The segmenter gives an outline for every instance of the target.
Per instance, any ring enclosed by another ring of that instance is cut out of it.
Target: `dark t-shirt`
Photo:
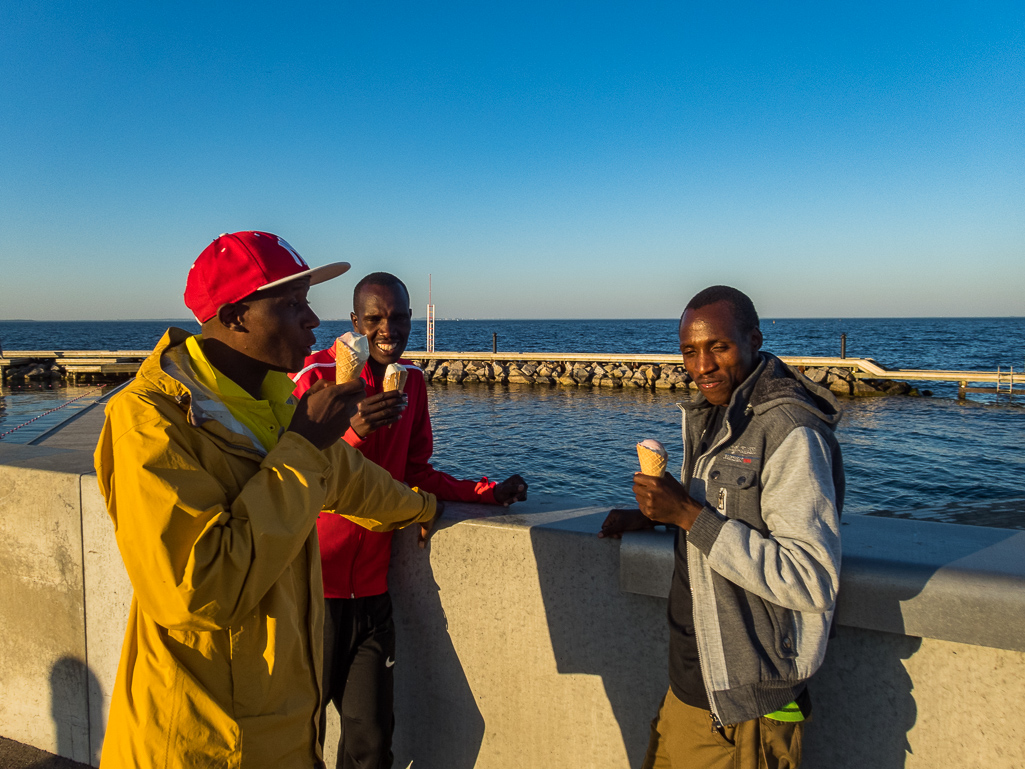
[[[690,706],[705,709],[710,707],[701,673],[693,620],[693,609],[686,555],[686,532],[680,528],[676,532],[675,552],[675,566],[668,604],[668,620],[670,631],[669,656],[669,676],[671,689],[678,699]]]
[[[676,697],[686,704],[696,708],[709,709],[710,705],[702,677],[693,621],[693,607],[686,554],[687,546],[686,531],[677,529],[675,543],[675,566],[668,604],[668,620],[670,631],[669,660],[669,676],[671,689]],[[688,476],[693,473],[693,462],[710,448],[721,429],[725,408],[717,407],[709,420],[709,424],[696,451],[692,452]]]

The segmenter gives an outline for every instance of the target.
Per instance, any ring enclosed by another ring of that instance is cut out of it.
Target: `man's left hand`
[[[357,412],[350,421],[350,426],[359,438],[364,439],[369,435],[378,430],[398,422],[407,406],[408,402],[407,396],[402,391],[388,391],[364,398],[358,405]]]
[[[688,531],[702,509],[700,505],[691,498],[684,487],[669,472],[660,478],[637,473],[634,476],[633,490],[639,507],[646,517],[656,522],[676,525]]]
[[[493,490],[493,493],[496,503],[507,507],[514,502],[526,500],[528,485],[524,479],[518,474],[514,474],[504,481],[496,485]]]

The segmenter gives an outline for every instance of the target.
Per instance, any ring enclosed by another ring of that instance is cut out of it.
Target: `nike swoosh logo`
[[[395,664],[395,660],[390,657],[387,657],[385,663],[385,667],[389,668],[393,667]]]

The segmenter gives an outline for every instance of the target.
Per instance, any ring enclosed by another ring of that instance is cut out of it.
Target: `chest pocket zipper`
[[[717,503],[717,508],[719,512],[724,512],[726,508],[727,494],[727,490],[724,488],[720,488],[718,492]]]

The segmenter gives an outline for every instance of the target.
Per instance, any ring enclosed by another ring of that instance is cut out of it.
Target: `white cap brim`
[[[349,262],[337,262],[300,272],[267,284],[256,290],[258,291],[266,290],[303,277],[309,276],[311,285],[322,283],[339,276],[349,270],[351,266]]]

